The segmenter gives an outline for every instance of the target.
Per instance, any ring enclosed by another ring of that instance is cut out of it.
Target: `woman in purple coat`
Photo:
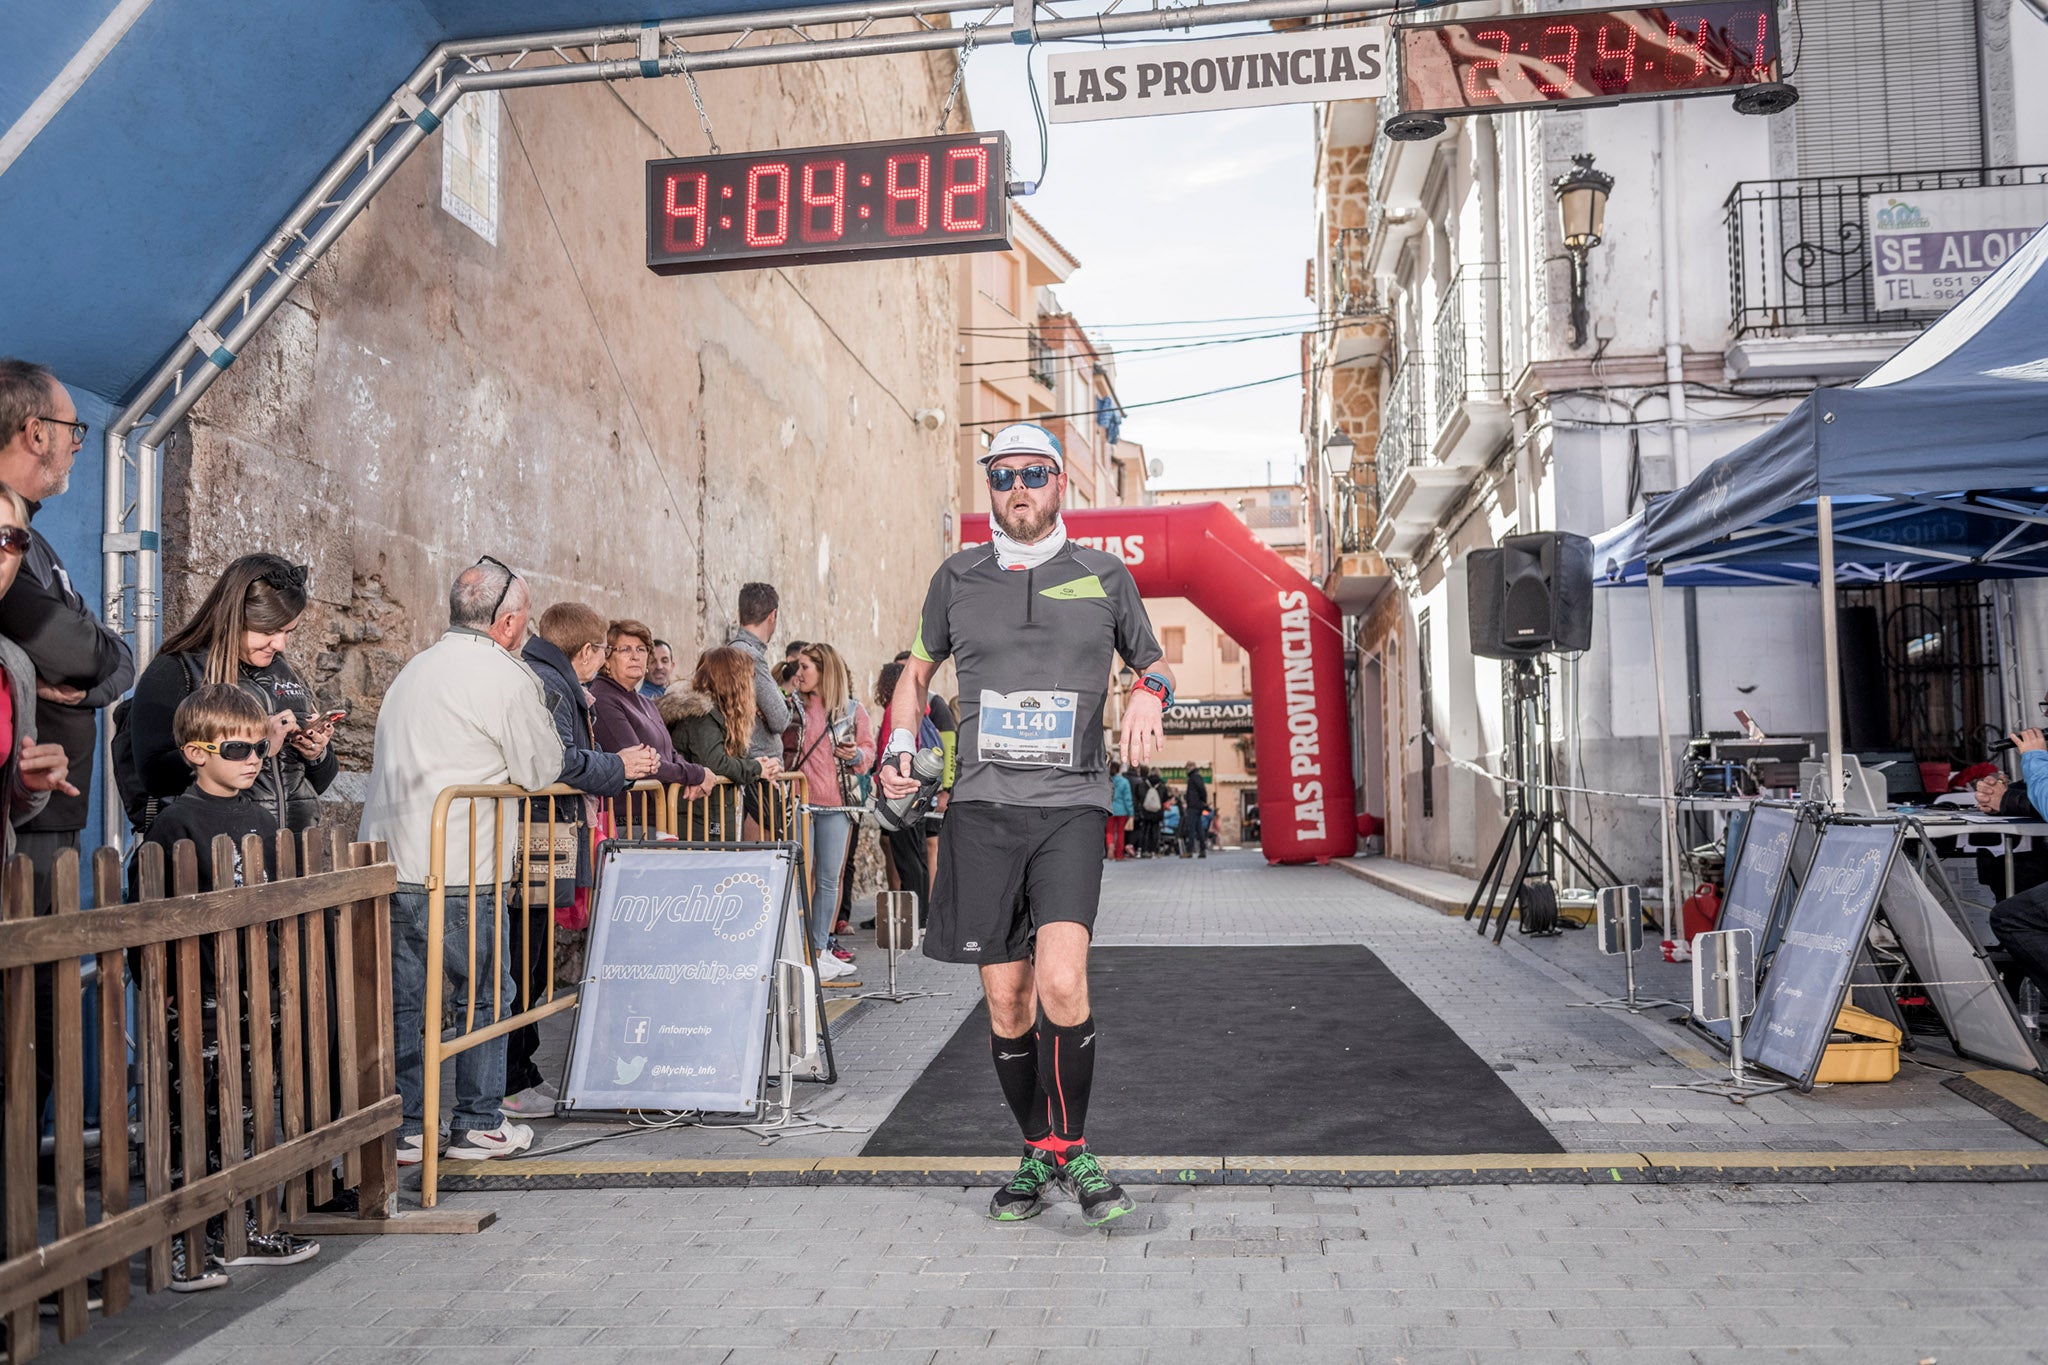
[[[658,760],[654,777],[663,784],[683,784],[685,801],[705,794],[715,781],[706,768],[682,759],[676,752],[672,738],[659,713],[656,700],[638,693],[652,656],[653,638],[650,627],[635,619],[612,620],[606,637],[609,653],[603,669],[590,686],[593,703],[593,727],[599,746],[614,754],[644,743],[654,749]]]

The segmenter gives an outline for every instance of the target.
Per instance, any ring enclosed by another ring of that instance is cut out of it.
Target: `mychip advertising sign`
[[[1374,97],[1387,93],[1386,28],[1370,27],[1295,31],[1167,44],[1058,52],[1047,57],[1052,93],[1049,121],[1060,123]]]
[[[1866,196],[1875,307],[1880,310],[1941,311],[1963,298],[2048,222],[2048,184],[2031,183],[1977,188],[1886,192]]]
[[[727,850],[627,846],[608,850],[590,923],[586,966],[564,1094],[564,1108],[604,1110],[699,1110],[730,1113],[755,1112],[762,1094],[773,972],[791,888],[794,854],[786,848]]]

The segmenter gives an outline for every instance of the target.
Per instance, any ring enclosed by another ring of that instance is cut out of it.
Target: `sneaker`
[[[989,1204],[988,1217],[997,1221],[1021,1221],[1035,1216],[1044,1210],[1043,1190],[1057,1178],[1053,1158],[1041,1149],[1027,1145],[1017,1171],[1009,1183],[994,1193]]]
[[[501,1114],[513,1118],[548,1118],[555,1114],[559,1101],[559,1094],[555,1087],[543,1083],[523,1090],[505,1098],[500,1106]]]
[[[206,1255],[201,1266],[196,1268],[188,1266],[184,1239],[175,1237],[172,1243],[170,1280],[167,1287],[173,1292],[182,1293],[200,1292],[226,1287],[229,1282],[224,1265],[217,1257]]]
[[[401,1135],[397,1147],[397,1165],[401,1167],[416,1166],[423,1162],[423,1140],[420,1134]]]
[[[338,1189],[333,1197],[322,1203],[311,1207],[310,1211],[316,1213],[349,1215],[354,1216],[360,1214],[360,1199],[357,1189]]]
[[[1109,1178],[1099,1162],[1084,1146],[1072,1150],[1057,1172],[1060,1186],[1078,1200],[1084,1221],[1091,1226],[1100,1226],[1134,1211],[1135,1203],[1122,1188]]]
[[[843,963],[852,964],[855,960],[854,955],[847,949],[842,946],[834,944],[829,951],[830,955],[835,957]]]
[[[101,1288],[102,1276],[95,1274],[88,1279],[86,1306],[88,1312],[101,1312],[104,1306]],[[39,1316],[47,1318],[56,1318],[60,1316],[60,1295],[54,1292],[43,1297],[39,1302]]]
[[[842,918],[835,923],[832,933],[837,934],[849,934],[853,931],[849,920]]]
[[[264,1234],[257,1231],[252,1220],[246,1237],[247,1249],[243,1255],[223,1262],[230,1267],[253,1266],[277,1266],[301,1263],[316,1257],[320,1250],[318,1242],[281,1231],[273,1234]]]
[[[816,961],[815,968],[818,979],[822,982],[830,982],[851,975],[854,970],[850,964],[828,953],[819,955]]]
[[[452,1136],[451,1144],[443,1155],[450,1160],[487,1160],[513,1155],[530,1147],[534,1138],[531,1128],[508,1119],[495,1130],[466,1130]]]

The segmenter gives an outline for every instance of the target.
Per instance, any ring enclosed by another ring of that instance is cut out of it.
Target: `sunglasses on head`
[[[25,554],[33,542],[31,534],[26,528],[17,526],[0,527],[0,551],[15,554]]]
[[[267,739],[258,741],[236,740],[213,742],[195,742],[197,747],[206,752],[216,754],[231,762],[245,761],[252,756],[259,759],[267,757],[269,752],[269,743]]]
[[[1039,489],[1045,487],[1058,472],[1055,467],[1047,465],[1033,465],[1021,468],[990,468],[987,473],[988,483],[997,492],[1008,492],[1020,478],[1027,489]]]

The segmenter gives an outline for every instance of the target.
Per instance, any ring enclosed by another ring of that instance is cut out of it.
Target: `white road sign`
[[[1381,96],[1387,92],[1386,28],[1377,26],[1250,35],[1182,43],[1052,52],[1047,61],[1052,85],[1051,122],[1061,123]]]

